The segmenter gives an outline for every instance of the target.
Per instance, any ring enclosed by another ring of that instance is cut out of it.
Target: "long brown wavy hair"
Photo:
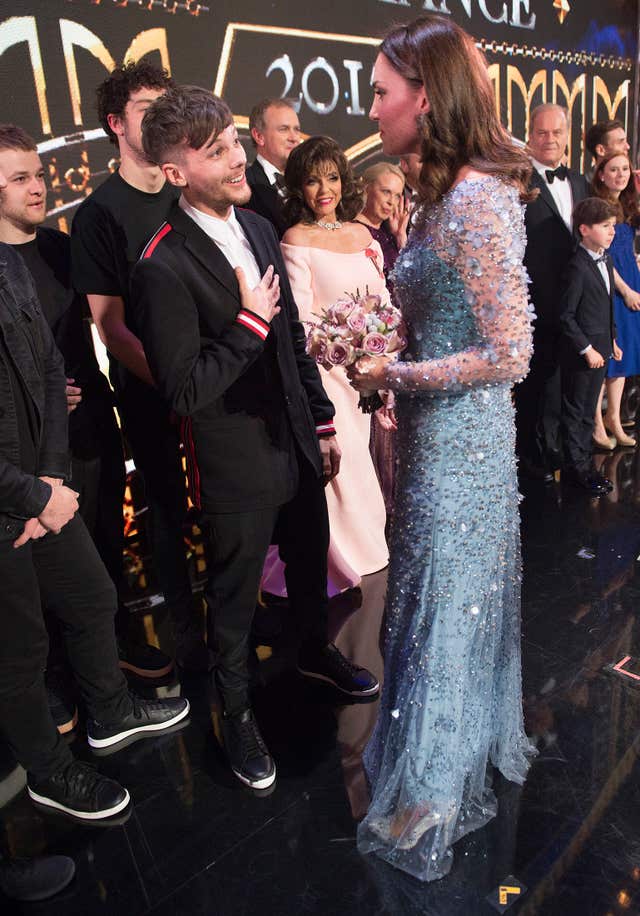
[[[616,217],[618,222],[627,222],[635,229],[640,228],[640,209],[638,195],[635,189],[633,174],[633,166],[627,155],[623,153],[615,153],[598,160],[593,176],[591,188],[594,195],[612,204],[616,210]],[[629,181],[617,199],[611,192],[601,179],[606,165],[612,160],[622,155],[629,162],[630,170]]]
[[[360,180],[355,176],[352,168],[340,146],[332,138],[325,136],[312,136],[293,149],[289,155],[284,175],[286,187],[286,194],[283,215],[288,227],[300,222],[314,222],[315,216],[304,201],[304,184],[314,168],[327,163],[334,163],[341,180],[341,200],[336,209],[336,215],[339,220],[350,221],[362,210],[362,190]]]
[[[517,147],[500,122],[485,59],[476,47],[473,38],[448,17],[427,13],[407,25],[398,26],[388,33],[379,49],[399,74],[415,87],[423,86],[431,109],[420,118],[418,125],[422,140],[421,160],[422,166],[417,189],[420,201],[427,204],[435,203],[453,186],[457,173],[465,166],[499,177],[512,184],[519,190],[521,202],[529,202],[537,196],[537,191],[531,192],[529,188],[532,166],[524,150]]]

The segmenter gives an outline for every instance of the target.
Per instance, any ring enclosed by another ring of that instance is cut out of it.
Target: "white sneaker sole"
[[[96,812],[86,812],[70,808],[45,796],[41,796],[28,787],[28,794],[33,801],[43,806],[61,811],[65,813],[84,820],[100,820],[108,818],[121,812],[130,804],[130,795],[127,789],[124,789],[125,795],[124,800],[111,808]]]
[[[242,783],[251,788],[259,790],[268,788],[274,784],[276,779],[276,770],[274,765],[274,771],[272,775],[256,781],[251,781],[234,768],[231,767],[233,773]]]
[[[118,743],[131,736],[138,734],[160,732],[165,730],[183,720],[190,713],[190,705],[187,699],[185,708],[178,714],[172,718],[161,723],[149,724],[144,725],[123,731],[107,738],[99,739],[92,737],[89,733],[87,736],[89,745],[94,748],[104,748]]]
[[[329,684],[341,692],[349,696],[360,697],[372,696],[379,692],[380,687],[378,683],[374,687],[359,691],[353,691],[347,690],[341,687],[334,681],[330,678],[317,672],[308,671],[302,668],[298,667],[299,673],[306,677],[322,681]]]

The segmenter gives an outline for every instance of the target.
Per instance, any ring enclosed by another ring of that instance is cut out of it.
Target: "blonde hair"
[[[400,168],[396,164],[385,162],[378,162],[368,167],[361,176],[365,189],[369,187],[373,182],[377,180],[383,175],[388,173],[392,174],[401,179],[404,188],[406,181],[406,177]]]

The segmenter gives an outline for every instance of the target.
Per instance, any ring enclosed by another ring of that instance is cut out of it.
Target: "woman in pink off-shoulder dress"
[[[365,226],[349,221],[361,210],[361,196],[349,164],[338,145],[328,137],[311,137],[291,152],[286,169],[287,200],[284,210],[293,226],[285,233],[281,246],[295,300],[303,323],[311,321],[325,308],[350,294],[370,292],[389,299],[384,278],[382,251]],[[362,576],[378,571],[388,564],[388,553],[385,535],[386,513],[382,494],[369,449],[372,417],[358,408],[359,397],[350,385],[343,367],[335,367],[330,371],[320,368],[324,386],[336,409],[334,421],[342,456],[340,472],[326,489],[331,533],[329,556],[329,593],[333,594],[358,584]],[[262,585],[266,592],[282,593],[282,576],[276,552],[272,549]],[[382,411],[374,422],[391,423]]]

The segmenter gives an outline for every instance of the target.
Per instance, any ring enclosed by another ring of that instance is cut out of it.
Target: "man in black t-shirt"
[[[62,232],[41,226],[46,216],[46,192],[43,169],[34,140],[22,129],[13,125],[0,125],[0,168],[7,177],[7,185],[0,198],[0,240],[12,246],[21,256],[32,276],[43,312],[64,359],[67,378],[67,402],[69,414],[69,440],[72,462],[71,487],[79,493],[80,511],[112,580],[120,595],[123,576],[123,504],[125,476],[122,442],[113,409],[113,396],[107,380],[99,369],[90,335],[86,300],[72,289],[70,275],[70,238]],[[129,613],[122,606],[115,620],[120,644],[121,666],[141,674],[156,677],[168,673],[172,666],[171,659],[153,647],[129,640]],[[60,717],[58,724],[64,731],[68,723]]]
[[[75,289],[86,294],[95,324],[110,356],[112,381],[125,434],[145,484],[154,567],[172,618],[176,641],[176,659],[186,667],[202,669],[209,665],[203,638],[203,623],[194,609],[182,530],[187,506],[178,430],[156,390],[132,314],[128,276],[148,239],[159,228],[178,193],[166,183],[160,169],[149,163],[142,149],[140,123],[149,104],[173,84],[166,72],[143,60],[118,68],[98,87],[98,112],[101,123],[111,140],[119,147],[120,167],[82,203],[74,218],[72,229],[72,278]]]

